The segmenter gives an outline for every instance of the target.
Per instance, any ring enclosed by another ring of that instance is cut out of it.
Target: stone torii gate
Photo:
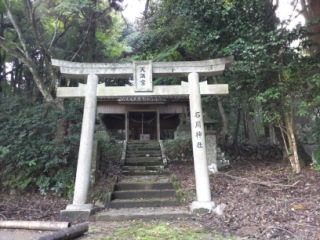
[[[60,68],[61,73],[70,78],[87,78],[87,83],[78,85],[80,87],[58,87],[57,92],[57,97],[64,98],[85,97],[81,135],[73,201],[72,205],[68,205],[65,211],[79,215],[83,215],[90,214],[94,205],[87,203],[87,198],[90,179],[90,172],[95,120],[96,114],[97,98],[103,97],[158,96],[163,96],[182,95],[189,96],[193,151],[196,185],[196,193],[197,199],[191,205],[191,210],[204,208],[210,211],[215,205],[211,198],[206,152],[205,136],[201,100],[201,95],[224,95],[228,94],[228,84],[218,84],[208,85],[206,81],[199,83],[199,75],[206,76],[214,76],[221,75],[227,66],[231,64],[234,59],[231,57],[202,61],[182,62],[161,62],[141,61],[130,63],[77,63],[53,59],[52,64]],[[188,83],[183,81],[181,85],[159,86],[153,86],[152,81],[152,77],[159,76],[188,76]],[[98,80],[99,76],[107,77],[130,78],[133,76],[134,83],[134,87],[124,86],[109,87],[104,84],[98,84]]]

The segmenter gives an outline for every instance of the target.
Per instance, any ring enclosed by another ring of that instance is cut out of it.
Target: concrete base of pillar
[[[193,213],[209,213],[214,209],[215,205],[215,203],[213,201],[207,202],[193,201],[190,207],[190,208]]]
[[[91,218],[89,217],[101,209],[96,207],[95,207],[91,204],[76,205],[70,204],[72,205],[68,205],[65,210],[61,210],[60,213],[60,219],[61,221],[80,222],[87,221]]]
[[[93,209],[93,204],[78,204],[80,205],[75,204],[71,204],[67,206],[66,209],[66,210],[73,211],[84,211]]]

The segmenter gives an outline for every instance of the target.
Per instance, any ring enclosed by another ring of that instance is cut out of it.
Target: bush
[[[169,162],[183,162],[192,161],[193,159],[192,143],[191,139],[189,140],[173,139],[175,140],[167,140],[163,141],[164,146],[167,157]]]
[[[316,171],[320,171],[320,146],[318,146],[315,150],[313,156],[313,161],[312,165],[313,169],[318,170]]]
[[[43,194],[49,191],[52,191],[60,195],[72,195],[76,165],[76,157],[78,149],[81,121],[81,105],[76,101],[71,101],[66,104],[67,109],[65,113],[45,103],[37,103],[24,97],[11,97],[5,98],[1,98],[0,107],[0,165],[2,166],[0,174],[3,176],[3,187],[8,190],[12,189],[33,191],[37,189]],[[62,143],[56,142],[56,133],[59,120],[64,119],[69,125],[69,130]]]
[[[120,166],[121,155],[122,155],[123,144],[124,143],[115,141],[113,138],[100,138],[102,139],[98,139],[100,152],[101,156],[100,155],[101,160],[100,167],[101,172],[107,173],[111,170],[113,169],[109,169],[113,167],[114,166]]]

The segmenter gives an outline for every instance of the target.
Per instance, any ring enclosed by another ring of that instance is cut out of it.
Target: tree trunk
[[[6,71],[5,62],[6,54],[1,48],[0,51],[0,93],[2,89],[1,90],[2,80],[5,84],[6,82]],[[1,23],[0,32],[0,37],[4,37],[4,16],[3,12],[1,13],[0,14],[0,25]]]
[[[217,97],[218,103],[218,107],[222,120],[222,125],[219,133],[219,137],[222,141],[227,142],[228,125],[228,121],[227,116],[225,113],[224,108],[221,101],[220,97]]]
[[[277,142],[277,137],[276,137],[274,125],[270,123],[269,126],[268,131],[269,129],[269,140],[270,144],[276,144]]]
[[[97,0],[91,0],[92,2],[92,6],[90,10],[90,17],[89,22],[90,26],[88,30],[87,49],[88,52],[87,53],[86,61],[89,62],[95,62],[96,56],[96,39],[97,23],[96,10]]]
[[[274,131],[277,139],[279,139],[279,144],[281,148],[282,152],[282,161],[284,162],[288,160],[288,154],[287,147],[288,143],[287,142],[287,138],[285,138],[282,130],[279,126],[274,126]]]
[[[295,173],[299,174],[301,172],[301,168],[298,155],[297,145],[294,132],[294,126],[292,113],[285,113],[284,115],[284,119],[286,130],[286,135],[288,139],[288,156],[292,167]]]
[[[234,147],[238,146],[238,138],[240,126],[241,118],[241,114],[242,110],[243,109],[239,108],[237,110],[237,118],[234,132],[233,137],[233,146],[236,146]]]
[[[258,145],[258,141],[256,133],[254,126],[254,122],[253,118],[250,114],[251,111],[250,110],[248,106],[245,106],[244,109],[245,118],[244,119],[246,128],[246,134],[248,141],[250,145]]]
[[[73,239],[84,234],[84,233],[88,231],[89,225],[88,227],[88,223],[82,223],[78,224],[69,228],[66,228],[52,233],[45,236],[40,237],[39,240],[60,240]]]
[[[145,6],[143,14],[144,15],[144,19],[148,19],[148,12],[150,1],[151,0],[146,0]]]
[[[227,142],[228,124],[228,119],[224,109],[223,105],[219,96],[217,96],[217,99],[218,107],[222,120],[222,125],[219,134],[218,138],[224,142]],[[217,84],[218,84],[217,78],[213,77],[214,83]]]
[[[68,124],[69,124],[67,120],[63,118],[59,119],[58,119],[56,128],[55,139],[57,145],[61,145],[64,144],[64,137],[66,136],[67,132]]]
[[[302,8],[302,13],[307,23],[313,20],[316,20],[320,18],[320,1],[318,0],[300,0],[300,1]],[[310,52],[319,52],[320,38],[319,34],[320,30],[320,22],[309,27],[310,32],[314,34],[315,35],[311,37],[312,40],[316,42],[317,46],[312,47],[310,50]]]
[[[10,7],[10,3],[8,0],[4,0],[3,2],[7,12],[9,18],[14,28],[17,33],[21,48],[12,48],[7,42],[0,38],[0,47],[5,51],[25,64],[29,69],[33,76],[34,81],[42,95],[47,102],[51,103],[62,110],[64,110],[64,105],[63,101],[59,99],[55,99],[51,93],[48,89],[50,89],[44,83],[40,72],[35,60],[33,59],[28,51],[26,40],[23,35],[23,32],[15,19],[13,15]],[[34,18],[34,14],[31,1],[23,0],[26,7],[26,12],[28,13],[27,20],[29,24],[31,24],[32,28],[37,44],[37,46],[40,50],[45,58],[46,63],[46,67],[51,71],[53,68],[51,62],[50,56],[48,52],[46,47],[44,47],[40,36],[41,34],[37,27],[36,21]],[[57,82],[57,78],[55,78],[50,80]],[[51,78],[56,76],[51,72],[54,75],[50,75]]]

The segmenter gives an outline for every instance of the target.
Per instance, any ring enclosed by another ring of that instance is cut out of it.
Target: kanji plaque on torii
[[[79,87],[58,87],[57,92],[57,97],[63,98],[78,97],[85,97],[85,102],[82,126],[76,179],[74,193],[73,204],[67,206],[66,211],[80,212],[81,215],[84,212],[91,212],[93,206],[87,203],[87,197],[90,179],[90,172],[91,160],[94,132],[97,98],[110,97],[139,96],[175,96],[184,95],[189,96],[190,112],[195,173],[197,198],[191,205],[191,210],[203,208],[211,210],[215,205],[211,198],[208,169],[206,155],[206,149],[201,99],[201,95],[224,95],[228,94],[228,84],[216,84],[210,85],[205,82],[199,83],[199,75],[210,76],[221,75],[227,66],[231,64],[234,59],[231,57],[202,61],[180,62],[158,62],[144,61],[129,63],[76,63],[52,59],[53,65],[59,67],[62,74],[71,78],[73,77],[78,78],[84,77],[88,79],[86,84],[79,84]],[[152,81],[152,77],[159,76],[188,76],[188,83],[182,83],[181,85],[159,86],[153,86]],[[109,87],[98,83],[99,76],[110,77],[124,77],[133,78],[134,82],[134,87],[124,86]]]
[[[134,62],[133,63],[133,67],[134,73],[133,71],[133,76],[135,91],[146,92],[144,91],[151,92],[152,92],[152,62],[150,61],[136,61]]]

